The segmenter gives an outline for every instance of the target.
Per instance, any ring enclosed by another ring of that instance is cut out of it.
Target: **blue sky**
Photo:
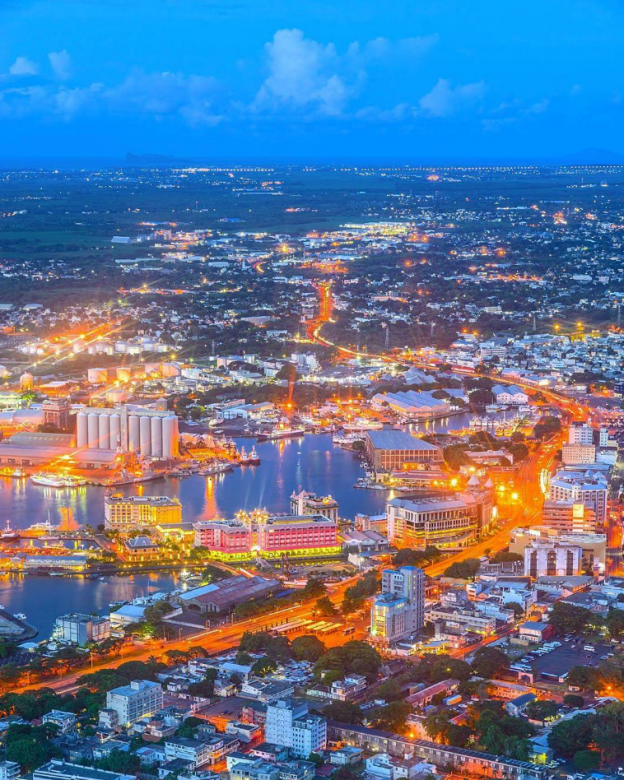
[[[362,158],[443,159],[559,157],[596,147],[624,154],[624,68],[623,64],[624,4],[618,0],[253,0],[2,0],[0,7],[0,139],[3,157],[116,156],[131,152],[211,157]]]

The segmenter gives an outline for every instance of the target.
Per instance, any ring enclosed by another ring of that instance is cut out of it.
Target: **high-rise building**
[[[266,742],[290,748],[296,756],[306,758],[313,752],[317,752],[325,749],[327,738],[327,723],[325,719],[319,716],[309,714],[307,702],[287,699],[270,703],[267,707],[265,727],[265,738]]]
[[[375,598],[371,610],[371,635],[375,641],[385,644],[390,644],[409,637],[424,626],[425,578],[424,572],[416,567],[406,566],[395,569],[385,569],[382,574],[382,593]]]
[[[163,524],[182,523],[182,506],[178,500],[165,496],[128,496],[117,494],[105,496],[105,525],[107,529],[125,531],[143,527],[152,527]]]
[[[607,516],[608,482],[602,473],[589,469],[585,471],[577,470],[572,471],[560,470],[551,478],[549,488],[549,499],[556,501],[563,501],[575,503],[581,503],[587,508],[595,512],[596,523],[600,527],[604,526]]]
[[[117,712],[118,723],[123,726],[127,726],[136,722],[145,716],[152,715],[162,708],[163,700],[162,684],[146,680],[134,680],[129,685],[123,686],[110,690],[107,694],[107,709]]]
[[[592,445],[594,441],[593,432],[593,428],[589,425],[585,423],[573,422],[569,429],[568,436],[568,444],[585,445]]]

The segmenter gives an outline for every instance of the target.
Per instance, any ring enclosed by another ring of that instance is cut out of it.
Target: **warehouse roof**
[[[389,450],[438,450],[436,446],[422,439],[415,437],[408,433],[402,430],[388,429],[390,430],[371,431],[367,432],[367,436],[372,444],[376,449]]]

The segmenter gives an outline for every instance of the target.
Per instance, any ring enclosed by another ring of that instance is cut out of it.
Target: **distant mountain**
[[[570,163],[594,165],[619,165],[624,164],[624,155],[608,150],[597,148],[589,148],[573,154],[566,158],[566,162]]]
[[[128,152],[126,155],[126,163],[131,166],[160,165],[166,166],[175,164],[188,163],[189,159],[183,159],[172,155],[150,154],[143,154],[139,155]]]

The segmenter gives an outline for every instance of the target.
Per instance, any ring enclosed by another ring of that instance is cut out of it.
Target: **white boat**
[[[60,488],[72,488],[86,485],[86,480],[80,477],[69,475],[61,475],[49,472],[38,472],[30,477],[31,481],[35,484],[51,487]]]
[[[254,446],[251,451],[249,457],[248,461],[250,465],[260,465],[261,461]]]
[[[258,441],[265,440],[277,440],[285,438],[291,438],[305,436],[305,429],[303,428],[279,427],[272,430],[258,433],[257,437]]]

